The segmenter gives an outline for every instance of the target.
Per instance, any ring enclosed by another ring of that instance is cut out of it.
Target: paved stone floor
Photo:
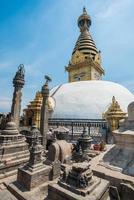
[[[121,172],[110,169],[105,167],[99,164],[101,163],[98,161],[102,160],[103,156],[105,155],[108,150],[109,150],[114,146],[112,145],[107,145],[107,151],[101,153],[101,154],[95,157],[91,160],[91,168],[95,174],[101,177],[101,178],[105,178],[111,181],[114,179],[117,181],[125,180],[128,181],[134,182],[134,177],[123,174]]]
[[[103,156],[106,152],[103,152],[98,155],[99,156],[94,157],[91,161],[91,169],[93,170],[94,174],[102,178],[112,181],[119,182],[122,180],[130,181],[134,183],[134,177],[123,174],[122,173],[118,171],[114,171],[103,166],[99,164],[99,161],[102,160]],[[17,200],[17,198],[15,198],[7,188],[9,185],[14,187],[15,190],[18,190],[18,194],[19,192],[21,196],[22,195],[22,191],[19,191],[16,186],[12,186],[14,185],[10,184],[16,180],[16,174],[15,176],[11,176],[7,178],[3,179],[5,180],[0,179],[0,200]],[[44,186],[39,188],[32,190],[32,192],[25,191],[23,194],[23,198],[25,196],[24,200],[25,199],[30,200],[44,200],[45,198]],[[114,146],[112,145],[108,145],[107,147],[107,151],[108,150]],[[107,200],[109,200],[108,198]],[[47,196],[47,193],[46,194]]]

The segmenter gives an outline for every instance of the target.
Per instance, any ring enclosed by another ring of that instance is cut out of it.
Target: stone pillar
[[[21,91],[23,87],[25,82],[24,77],[24,65],[22,64],[20,64],[13,80],[14,91],[13,95],[12,104],[11,110],[11,114],[13,118],[15,123],[16,123],[17,127],[19,127],[20,114],[21,108],[21,99],[22,93]]]
[[[49,113],[48,108],[48,103],[49,91],[48,82],[52,80],[47,76],[45,76],[46,81],[43,87],[42,88],[42,94],[43,98],[41,110],[41,116],[40,127],[40,131],[43,138],[42,144],[43,142],[44,149],[46,149],[46,141],[47,143],[46,139],[47,141],[46,137],[48,130],[48,117]]]

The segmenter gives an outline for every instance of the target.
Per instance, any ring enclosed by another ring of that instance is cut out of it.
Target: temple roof
[[[80,32],[81,32],[79,37],[77,41],[72,54],[73,54],[78,50],[86,55],[92,54],[90,55],[94,56],[100,52],[97,49],[95,44],[89,31],[89,28],[91,24],[91,19],[89,15],[87,13],[85,8],[83,9],[83,13],[78,19],[78,27],[80,28]]]

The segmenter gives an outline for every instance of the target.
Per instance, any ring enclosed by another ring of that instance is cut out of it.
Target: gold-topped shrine
[[[26,109],[22,110],[24,111],[24,123],[26,126],[30,126],[34,124],[36,124],[37,127],[40,128],[40,122],[41,110],[42,102],[43,98],[41,93],[39,90],[36,94],[35,99],[28,104]],[[50,115],[52,110],[53,112],[54,106],[55,108],[55,103],[53,98],[51,97],[49,97],[48,100],[48,108]]]
[[[110,126],[111,131],[113,131],[119,128],[119,122],[121,119],[125,119],[126,117],[126,113],[124,112],[123,111],[120,106],[118,102],[115,98],[114,96],[113,96],[111,105],[109,107],[107,111],[103,114],[103,118],[105,118],[108,122]]]
[[[25,121],[25,125],[27,125],[31,126],[32,124],[36,124],[37,127],[40,127],[40,115],[42,103],[42,98],[43,100],[41,92],[38,91],[36,94],[35,99],[29,103],[29,106],[28,104],[26,109],[24,109]]]

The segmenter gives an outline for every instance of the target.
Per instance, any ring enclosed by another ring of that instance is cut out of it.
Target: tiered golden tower
[[[41,111],[43,96],[42,98],[42,94],[39,90],[36,94],[35,99],[28,104],[26,109],[22,110],[24,111],[24,125],[27,126],[33,126],[31,125],[36,124],[37,127],[40,128],[40,123]],[[54,109],[55,105],[55,103],[52,97],[49,97],[48,100],[48,108],[50,115],[51,113]]]
[[[111,105],[109,107],[107,111],[103,114],[103,118],[105,118],[108,122],[110,126],[111,131],[113,131],[119,128],[119,122],[121,119],[125,119],[126,117],[126,113],[121,110],[123,109],[121,109],[119,104],[118,101],[117,102],[114,96],[113,96]]]
[[[74,49],[72,55],[71,59],[67,67],[66,66],[66,70],[68,73],[68,81],[71,82],[79,81],[92,80],[99,80],[101,79],[103,74],[104,74],[104,71],[101,64],[101,60],[100,51],[98,51],[94,42],[89,31],[89,27],[91,26],[91,19],[87,12],[85,8],[83,8],[83,13],[78,19],[78,26],[80,29],[80,35],[77,41]]]
[[[42,98],[43,100],[41,92],[38,91],[36,94],[35,99],[29,103],[29,104],[25,110],[24,108],[25,120],[25,124],[26,126],[36,124],[37,127],[40,127],[40,115],[42,103]]]

